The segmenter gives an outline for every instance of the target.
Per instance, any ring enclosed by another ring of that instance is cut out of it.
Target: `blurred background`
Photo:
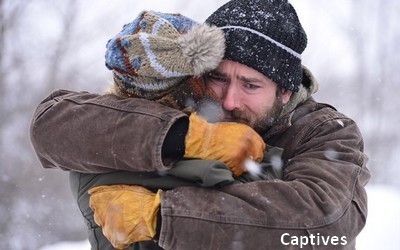
[[[85,226],[69,190],[67,173],[59,170],[46,170],[41,167],[33,151],[29,138],[29,126],[35,107],[54,89],[66,89],[80,91],[103,92],[111,80],[111,74],[104,65],[105,43],[121,30],[123,24],[131,22],[142,9],[169,12],[179,12],[201,22],[227,0],[134,0],[0,0],[0,198],[0,249],[38,249],[43,246],[62,241],[80,241],[86,239]],[[316,99],[333,105],[340,111],[357,121],[365,138],[366,151],[370,158],[369,167],[373,175],[368,189],[373,197],[383,197],[373,187],[396,194],[383,201],[385,207],[399,206],[400,180],[400,134],[397,130],[400,120],[399,106],[400,78],[400,27],[399,22],[400,0],[338,0],[332,1],[310,0],[291,0],[309,37],[309,44],[303,56],[303,63],[313,71],[320,83],[320,89]],[[400,232],[400,220],[398,215],[391,219],[389,231]],[[379,218],[374,218],[376,228],[386,227]],[[378,204],[370,204],[371,209]]]

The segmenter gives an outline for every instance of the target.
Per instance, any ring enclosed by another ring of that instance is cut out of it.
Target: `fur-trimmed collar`
[[[286,114],[291,112],[295,109],[298,104],[302,103],[308,99],[311,96],[318,91],[319,85],[317,81],[309,69],[302,65],[303,71],[303,78],[302,83],[298,92],[294,93],[294,91],[289,101],[284,107],[281,112],[280,117],[282,117]]]

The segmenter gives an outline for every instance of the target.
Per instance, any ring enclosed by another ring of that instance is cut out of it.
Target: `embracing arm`
[[[243,170],[243,161],[250,156],[255,160],[261,161],[264,154],[265,144],[260,136],[252,129],[244,124],[228,122],[210,123],[196,114],[191,114],[189,118],[182,112],[149,100],[135,98],[121,99],[113,95],[101,95],[86,93],[79,93],[68,91],[55,91],[41,103],[36,110],[31,125],[31,138],[32,144],[44,168],[57,168],[89,173],[109,172],[114,170],[147,171],[161,171],[170,169],[172,162],[185,158],[193,158],[219,161],[224,163],[238,176]]]
[[[338,117],[321,122],[311,123],[297,127],[296,133],[305,135],[289,139],[295,150],[290,156],[285,168],[283,180],[271,181],[261,181],[229,186],[219,190],[213,190],[191,187],[184,187],[164,192],[161,205],[162,222],[159,243],[161,247],[168,249],[193,249],[193,243],[200,249],[209,248],[210,244],[215,248],[228,249],[243,246],[249,249],[292,249],[286,244],[291,242],[293,236],[300,240],[300,236],[307,236],[309,244],[302,249],[311,249],[318,241],[320,246],[326,243],[331,247],[339,247],[339,249],[354,249],[355,238],[365,225],[367,210],[365,186],[370,177],[366,164],[367,159],[363,151],[363,140],[355,123],[349,119]],[[315,244],[310,246],[312,236]]]
[[[143,99],[121,99],[113,95],[101,95],[82,92],[78,93],[64,90],[56,90],[39,104],[33,116],[30,134],[32,144],[40,161],[45,168],[57,168],[91,173],[108,172],[114,170],[124,170],[147,171],[165,170],[169,168],[168,163],[163,156],[163,145],[169,130],[179,125],[179,129],[187,131],[188,117],[180,111]],[[181,134],[182,139],[171,139],[175,143],[179,141],[183,142],[186,132]],[[182,144],[182,156],[184,149]]]

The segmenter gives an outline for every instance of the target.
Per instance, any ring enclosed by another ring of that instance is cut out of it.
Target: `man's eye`
[[[255,90],[259,88],[260,88],[260,86],[249,83],[245,83],[244,86],[246,88],[251,90]]]
[[[215,81],[222,82],[226,82],[226,79],[224,77],[217,75],[213,73],[209,73],[208,76],[209,79]]]

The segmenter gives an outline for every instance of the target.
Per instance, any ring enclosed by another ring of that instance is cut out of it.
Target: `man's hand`
[[[95,187],[89,190],[90,199],[89,204],[94,212],[94,220],[102,229],[105,236],[116,249],[123,249],[128,247],[135,242],[151,240],[155,236],[156,232],[157,215],[160,205],[160,196],[162,192],[161,189],[155,194],[143,187],[131,185],[114,185],[110,186],[103,186]]]
[[[209,160],[216,160],[225,163],[232,171],[235,176],[239,176],[245,171],[244,162],[247,159],[251,159],[260,163],[263,158],[264,152],[266,145],[262,139],[253,129],[246,125],[232,122],[209,123],[194,113],[189,116],[189,127],[185,142],[185,153],[184,157],[189,158],[197,158]]]

